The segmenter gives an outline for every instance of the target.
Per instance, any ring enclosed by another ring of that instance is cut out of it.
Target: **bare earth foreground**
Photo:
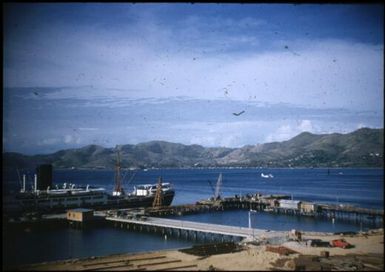
[[[214,255],[201,257],[181,252],[177,250],[167,250],[133,254],[124,254],[89,258],[29,265],[9,268],[13,270],[107,270],[194,270],[300,270],[310,271],[314,270],[375,271],[384,271],[384,239],[383,228],[363,233],[348,235],[337,235],[322,233],[303,233],[301,242],[295,241],[290,241],[277,245],[261,245],[245,244],[241,246],[241,250],[237,252]],[[354,247],[345,249],[325,246],[329,241],[343,238]],[[325,242],[324,246],[316,247],[308,245],[305,241],[319,239]],[[278,246],[285,250],[277,253]]]

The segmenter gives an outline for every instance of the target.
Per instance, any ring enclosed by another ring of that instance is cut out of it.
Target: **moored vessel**
[[[163,183],[160,177],[158,184],[144,184],[134,186],[134,190],[126,194],[120,182],[120,171],[118,171],[119,178],[115,179],[117,183],[112,194],[108,193],[105,188],[92,186],[80,186],[70,183],[52,185],[52,166],[48,167],[46,165],[37,167],[37,174],[34,175],[34,184],[32,190],[26,190],[26,176],[23,174],[23,182],[21,190],[17,193],[4,199],[4,213],[9,214],[28,212],[40,212],[44,213],[57,212],[63,212],[69,209],[76,208],[90,208],[98,210],[117,208],[149,207],[154,205],[158,187],[160,188],[160,192],[157,197],[161,199],[160,205],[167,206],[172,203],[175,193],[171,183]]]

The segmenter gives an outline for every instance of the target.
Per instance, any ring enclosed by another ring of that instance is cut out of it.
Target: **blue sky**
[[[133,144],[154,140],[213,146],[239,147],[244,145],[286,140],[304,131],[315,133],[350,132],[361,127],[383,127],[384,64],[383,59],[383,5],[344,4],[340,5],[246,4],[111,4],[104,3],[47,4],[4,4],[3,119],[3,151],[14,151],[29,154],[48,153],[63,149],[95,144],[110,147],[120,144]],[[239,117],[231,113],[243,111]]]

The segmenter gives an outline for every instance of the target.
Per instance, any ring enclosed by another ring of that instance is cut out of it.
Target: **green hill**
[[[166,167],[230,166],[263,167],[384,167],[383,153],[384,141],[383,129],[376,129],[362,128],[351,133],[345,134],[334,133],[318,135],[304,132],[287,141],[269,143],[258,145],[248,145],[241,148],[228,148],[224,147],[212,148],[207,148],[197,145],[186,145],[161,141],[154,141],[132,145],[121,145],[114,148],[105,148],[101,146],[91,145],[76,149],[62,150],[52,154],[28,156],[14,152],[3,153],[3,168],[32,168],[42,163],[51,163],[56,168],[98,168],[113,169],[116,159],[116,150],[120,151],[122,167],[135,167],[144,168],[155,167],[159,168]]]

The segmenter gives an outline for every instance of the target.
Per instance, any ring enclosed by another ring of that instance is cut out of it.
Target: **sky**
[[[332,133],[348,133],[362,127],[383,128],[384,114],[384,4],[243,4],[97,3],[3,3],[3,152],[18,152],[26,154],[52,153],[62,149],[77,148],[92,144],[108,147],[158,140],[187,144],[198,144],[207,147],[238,147],[287,140],[305,131],[317,134]]]

